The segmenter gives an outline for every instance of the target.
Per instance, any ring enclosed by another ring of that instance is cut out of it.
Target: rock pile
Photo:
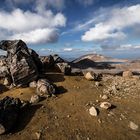
[[[140,79],[130,78],[126,79],[126,78],[119,76],[110,76],[110,78],[106,79],[105,82],[105,89],[104,87],[103,92],[104,94],[115,95],[122,96],[131,95],[136,93],[136,89],[138,92],[140,89],[140,82],[137,81]]]

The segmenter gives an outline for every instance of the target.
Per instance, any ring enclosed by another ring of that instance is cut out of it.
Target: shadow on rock
[[[5,92],[9,90],[5,85],[0,84],[0,93],[1,93]]]
[[[68,90],[63,87],[63,86],[60,86],[56,87],[56,95],[63,94],[67,92]]]
[[[47,79],[52,82],[61,82],[65,80],[64,75],[61,73],[47,73],[46,76]]]
[[[15,124],[15,126],[12,132],[10,133],[14,133],[13,134],[18,132],[24,129],[28,124],[31,120],[35,113],[42,105],[40,104],[36,105],[32,105],[24,108],[20,111],[18,119],[17,124]]]

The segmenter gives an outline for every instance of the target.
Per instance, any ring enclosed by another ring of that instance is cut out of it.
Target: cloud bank
[[[32,44],[45,43],[50,42],[56,42],[59,36],[59,28],[64,27],[66,24],[66,18],[61,12],[57,12],[55,15],[51,10],[47,10],[46,7],[42,8],[42,10],[37,9],[39,6],[41,9],[41,5],[37,4],[39,5],[36,5],[36,11],[27,10],[25,11],[21,9],[17,8],[15,8],[11,11],[8,11],[0,10],[0,38],[3,39],[22,39],[26,42]],[[12,0],[16,3],[18,3],[22,1],[16,0]],[[56,0],[59,1],[61,0]]]
[[[121,8],[116,8],[108,9],[108,8],[104,10],[100,13],[99,17],[103,16],[105,20],[98,21],[94,26],[88,29],[81,38],[84,41],[88,41],[101,42],[109,40],[118,40],[123,39],[127,37],[127,34],[125,33],[125,29],[132,28],[133,28],[137,25],[140,25],[140,4],[139,4],[132,6],[128,6]]]

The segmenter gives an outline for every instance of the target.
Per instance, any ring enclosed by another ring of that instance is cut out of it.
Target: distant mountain
[[[104,56],[100,54],[87,54],[89,55],[85,55],[78,58],[72,61],[74,63],[82,62],[83,60],[87,59],[94,62],[126,62],[129,60],[123,59],[118,59],[106,56]]]

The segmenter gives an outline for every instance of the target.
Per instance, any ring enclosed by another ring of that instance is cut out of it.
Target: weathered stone
[[[47,79],[39,79],[37,83],[37,89],[36,90],[37,94],[42,95],[40,96],[44,95],[48,96],[49,94],[49,96],[53,94],[55,94],[55,89],[54,85],[50,83]]]
[[[16,85],[25,85],[34,80],[38,77],[38,71],[37,64],[38,66],[36,59],[37,59],[37,55],[32,49],[32,51],[28,49],[25,43],[21,40],[16,40],[12,41],[8,40],[6,41],[1,41],[0,44],[0,49],[7,51],[7,59],[6,59],[9,71],[12,78],[13,83]],[[39,68],[40,70],[40,67]]]
[[[133,130],[138,130],[139,126],[133,122],[131,120],[129,123],[129,127]]]
[[[134,74],[130,71],[124,71],[123,73],[123,77],[127,78],[131,78],[133,75]]]
[[[112,106],[111,103],[107,102],[102,102],[100,105],[100,107],[104,109],[108,109]]]
[[[58,57],[60,56],[56,54],[52,56],[54,61],[54,63],[60,63],[67,62],[65,60],[60,57]]]
[[[40,140],[41,136],[41,132],[36,132],[35,135],[36,135],[36,139],[39,140]]]
[[[88,71],[90,72],[84,72],[84,76],[87,80],[92,81],[92,80],[96,81],[100,81],[102,76],[101,74],[97,74],[92,71]]]
[[[56,63],[55,65],[60,71],[61,72],[65,74],[66,75],[70,75],[71,73],[71,67],[68,63],[64,62],[60,63]]]
[[[44,69],[49,68],[55,67],[54,66],[55,63],[52,55],[47,56],[41,57],[41,61],[43,65]]]
[[[0,77],[5,77],[10,74],[10,73],[7,66],[0,66]]]
[[[98,87],[101,85],[100,82],[95,82],[95,86]]]
[[[38,103],[40,100],[40,96],[38,95],[33,95],[32,97],[31,95],[30,103],[35,104],[33,103]]]
[[[99,115],[98,114],[98,113],[96,109],[93,105],[89,110],[90,115],[95,116]]]
[[[11,84],[11,78],[9,77],[5,77],[3,84],[3,85],[8,86],[12,85]]]
[[[29,83],[29,87],[34,88],[38,87],[37,86],[37,82],[35,81],[33,81]]]
[[[103,95],[101,98],[105,100],[109,98],[108,97],[107,95]]]

